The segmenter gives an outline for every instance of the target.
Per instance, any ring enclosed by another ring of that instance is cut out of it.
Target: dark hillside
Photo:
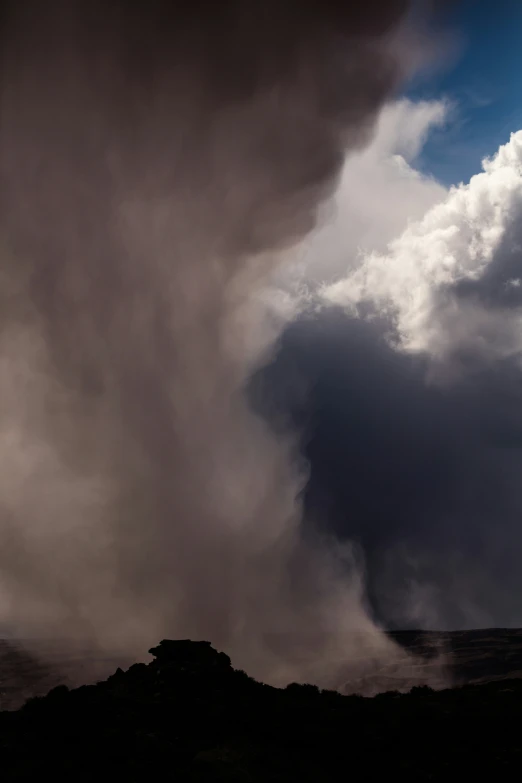
[[[280,690],[264,685],[233,669],[227,655],[214,651],[208,642],[163,642],[151,651],[155,657],[153,663],[132,665],[126,673],[118,669],[107,681],[70,691],[62,685],[43,698],[32,699],[20,711],[0,713],[0,737],[3,781],[37,780],[45,774],[55,780],[91,781],[95,778],[131,781],[169,780],[176,781],[287,781],[382,780],[383,775],[398,774],[403,781],[471,779],[480,774],[497,780],[518,772],[522,758],[522,680],[506,680],[436,692],[426,688],[415,688],[408,694],[387,693],[371,699],[322,691],[312,686],[292,685]]]

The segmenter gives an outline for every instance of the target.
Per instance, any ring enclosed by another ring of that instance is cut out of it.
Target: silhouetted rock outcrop
[[[162,640],[159,645],[149,650],[160,665],[173,665],[178,667],[182,670],[215,669],[224,669],[231,668],[231,659],[224,653],[216,651],[212,646],[210,642],[204,641],[178,640]]]
[[[502,681],[435,692],[427,687],[415,688],[408,694],[389,692],[370,699],[293,683],[282,690],[261,684],[231,666],[230,659],[206,642],[164,640],[150,651],[155,658],[150,664],[136,663],[126,671],[118,669],[104,682],[71,690],[64,686],[56,687],[45,697],[33,698],[18,712],[0,712],[0,744],[2,781],[36,781],[46,776],[58,781],[124,780],[134,783],[145,781],[217,781],[327,783],[344,779],[381,782],[386,776],[399,776],[402,781],[464,781],[484,777],[497,780],[519,773],[521,756],[519,730],[522,720],[522,680]]]

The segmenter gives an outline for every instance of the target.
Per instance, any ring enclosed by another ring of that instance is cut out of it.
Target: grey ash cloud
[[[301,534],[300,490],[306,481],[293,435],[277,435],[251,410],[244,392],[266,324],[252,315],[252,299],[284,258],[282,250],[297,243],[316,223],[318,206],[334,189],[346,151],[367,143],[379,109],[398,86],[408,60],[395,35],[411,10],[407,0],[339,2],[81,2],[2,2],[0,164],[1,250],[0,410],[0,606],[2,619],[23,635],[67,635],[133,654],[164,635],[207,637],[255,675],[278,682],[297,677],[332,682],[338,662],[353,655],[352,628],[366,630],[378,655],[387,656],[391,646],[366,613],[358,575],[344,569],[326,546],[311,546]]]

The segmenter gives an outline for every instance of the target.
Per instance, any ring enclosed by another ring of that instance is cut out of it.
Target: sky
[[[454,628],[520,624],[522,517],[522,374],[520,368],[520,327],[522,135],[510,136],[522,127],[521,72],[522,7],[516,2],[499,2],[492,18],[489,3],[478,1],[456,5],[450,39],[441,48],[436,68],[418,75],[398,100],[383,110],[373,141],[362,153],[347,159],[331,216],[303,253],[302,269],[313,291],[318,285],[326,305],[295,320],[283,333],[276,359],[266,370],[265,383],[274,395],[274,408],[288,411],[304,430],[303,447],[309,460],[310,478],[304,494],[309,525],[361,548],[371,605],[385,626]],[[495,156],[504,147],[482,172],[482,159]]]
[[[440,58],[439,63],[430,74],[418,74],[406,92],[413,99],[446,99],[452,106],[446,127],[431,137],[423,150],[419,167],[429,172],[447,185],[467,180],[479,170],[481,160],[504,142],[511,132],[522,127],[522,49],[520,45],[522,26],[522,7],[517,0],[498,0],[495,4],[495,15],[491,14],[492,3],[487,0],[464,0],[455,5],[448,15],[454,32],[451,53]]]
[[[235,665],[274,685],[300,679],[333,688],[401,655],[382,627],[460,628],[521,624],[522,348],[522,134],[517,131],[520,14],[516,3],[472,3],[422,2],[423,7],[456,8],[444,32],[431,16],[423,31],[412,28],[414,0],[367,0],[351,3],[265,0],[175,3],[164,0],[79,0],[66,9],[62,1],[1,0],[0,176],[0,622],[21,638],[61,637],[136,659],[161,638],[204,638],[230,654]],[[403,83],[421,53],[430,55],[416,78]]]

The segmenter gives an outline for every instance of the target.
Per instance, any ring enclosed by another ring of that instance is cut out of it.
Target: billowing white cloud
[[[423,218],[410,224],[397,239],[390,242],[386,251],[365,254],[357,268],[352,270],[341,280],[322,288],[323,299],[358,312],[361,302],[372,303],[378,310],[394,319],[402,348],[414,352],[427,352],[445,372],[454,372],[467,364],[515,357],[522,349],[522,177],[522,131],[518,131],[494,157],[483,161],[483,172],[473,177],[468,184],[452,188],[444,200],[427,211]]]
[[[320,228],[297,249],[297,259],[291,270],[292,279],[306,282],[312,288],[319,283],[331,282],[343,276],[356,265],[361,254],[369,252],[384,252],[388,243],[406,228],[409,221],[421,218],[429,208],[446,197],[447,191],[440,183],[418,172],[413,166],[430,131],[444,123],[448,108],[443,101],[415,102],[404,99],[388,105],[382,110],[371,145],[361,151],[352,153],[347,157],[334,197],[324,210]]]

